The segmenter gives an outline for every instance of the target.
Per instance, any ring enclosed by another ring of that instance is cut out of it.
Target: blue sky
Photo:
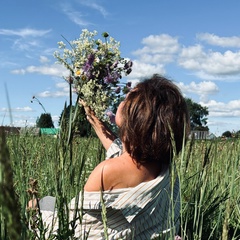
[[[26,0],[9,0],[1,3],[0,12],[0,125],[33,126],[43,111],[42,107],[35,101],[31,104],[32,96],[36,96],[43,105],[47,112],[51,113],[56,127],[65,102],[68,102],[68,86],[62,77],[64,70],[56,61],[52,54],[58,47],[57,42],[64,40],[62,36],[70,41],[79,37],[82,29],[95,30],[100,34],[105,31],[121,43],[120,49],[123,57],[133,59],[133,70],[127,80],[135,82],[142,77],[156,73],[163,74],[175,81],[185,96],[191,98],[196,102],[208,107],[209,111],[208,124],[211,132],[219,136],[226,130],[235,131],[240,130],[240,32],[239,24],[240,20],[240,0],[225,1],[213,0],[209,1],[205,0],[197,1],[188,0],[176,1],[170,0],[166,1],[154,0],[144,1],[70,0],[44,0],[40,1]]]

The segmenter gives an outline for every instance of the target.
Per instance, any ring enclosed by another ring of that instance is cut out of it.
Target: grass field
[[[0,185],[1,189],[0,202],[0,239],[34,239],[34,232],[29,230],[29,222],[34,225],[34,212],[26,210],[26,204],[31,198],[49,195],[57,196],[59,209],[79,192],[92,169],[104,158],[105,153],[97,138],[77,138],[69,139],[67,135],[59,139],[46,136],[39,137],[28,135],[19,135],[6,137],[2,135],[0,139]],[[240,176],[239,172],[240,152],[240,140],[189,141],[180,155],[174,158],[181,184],[181,196],[182,206],[180,235],[182,239],[240,239],[240,233]],[[62,212],[62,222],[58,239],[71,239],[66,218]]]

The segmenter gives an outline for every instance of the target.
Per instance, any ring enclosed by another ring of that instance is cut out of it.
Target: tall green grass
[[[60,239],[68,239],[72,234],[68,224],[68,217],[65,210],[68,206],[69,201],[81,191],[87,177],[93,169],[104,157],[104,151],[98,139],[94,138],[73,138],[70,144],[66,139],[66,135],[57,139],[46,136],[39,137],[29,135],[9,136],[6,140],[2,133],[1,140],[0,184],[1,188],[0,207],[0,239],[30,239],[34,239],[36,235],[33,231],[29,231],[29,222],[34,225],[38,224],[40,233],[40,239],[44,239],[44,232],[39,221],[36,224],[36,212],[27,210],[26,207],[29,200],[42,197],[48,195],[56,196],[57,201],[58,215],[60,224],[58,233]],[[19,237],[13,238],[10,233],[14,232],[15,229]],[[19,214],[20,218],[16,219],[15,214]],[[18,224],[12,223],[12,219],[18,222]]]
[[[235,140],[221,141],[218,140],[214,141],[194,141],[190,142],[179,160],[179,172],[181,184],[182,216],[181,231],[182,239],[239,239],[240,235],[239,214],[239,201],[240,197],[239,192],[240,181],[239,176],[239,172],[240,144],[239,140]]]
[[[68,133],[56,139],[48,136],[39,137],[28,135],[10,136],[6,137],[1,132],[0,145],[0,185],[1,189],[0,202],[0,239],[34,239],[37,233],[29,230],[29,224],[37,224],[40,232],[40,239],[44,239],[44,231],[39,222],[36,223],[36,212],[27,210],[26,206],[28,201],[33,198],[40,198],[47,195],[57,196],[58,216],[60,220],[58,239],[72,239],[73,233],[68,224],[68,216],[65,210],[70,200],[80,192],[89,174],[98,163],[104,159],[104,152],[99,140],[93,137],[86,138],[74,137],[69,142]],[[240,145],[240,140],[217,141],[194,141],[188,142],[183,151],[175,160],[176,166],[181,181],[181,200],[182,204],[181,217],[181,226],[178,234],[184,239],[240,239],[240,220],[239,195],[240,179],[239,175]]]

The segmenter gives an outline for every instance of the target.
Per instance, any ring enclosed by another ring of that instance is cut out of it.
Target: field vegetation
[[[26,208],[27,202],[34,197],[40,198],[47,195],[56,196],[60,222],[58,239],[71,239],[73,232],[69,229],[68,218],[64,211],[68,202],[80,192],[89,174],[96,165],[104,159],[105,152],[97,138],[93,137],[71,137],[71,134],[66,134],[57,138],[46,136],[18,135],[6,136],[1,131],[0,144],[0,185],[1,189],[0,200],[0,239],[35,239],[35,232],[29,230],[29,226],[37,225],[40,235],[39,239],[44,239],[44,233],[41,223],[41,219],[36,219],[36,212]],[[240,152],[240,142],[237,138],[233,140],[193,140],[189,141],[179,156],[175,156],[174,162],[180,178],[182,207],[181,216],[181,228],[178,234],[183,239],[240,239],[240,193],[240,176],[239,172]]]

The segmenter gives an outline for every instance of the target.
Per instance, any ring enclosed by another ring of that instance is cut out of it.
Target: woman
[[[178,88],[170,80],[158,75],[154,75],[139,84],[130,92],[119,106],[117,111],[115,120],[119,129],[120,139],[115,136],[95,115],[93,111],[82,101],[79,102],[84,106],[87,118],[107,151],[107,159],[99,164],[90,175],[84,187],[83,200],[83,214],[82,223],[77,222],[75,228],[75,236],[79,238],[88,233],[88,239],[105,239],[104,234],[108,235],[109,239],[149,239],[173,236],[177,233],[179,222],[180,201],[179,196],[179,182],[174,170],[170,168],[174,152],[178,154],[181,150],[189,130],[189,118],[185,100]],[[74,211],[76,199],[74,197],[69,206],[70,211]],[[104,205],[106,209],[106,223],[102,218],[101,213]]]

